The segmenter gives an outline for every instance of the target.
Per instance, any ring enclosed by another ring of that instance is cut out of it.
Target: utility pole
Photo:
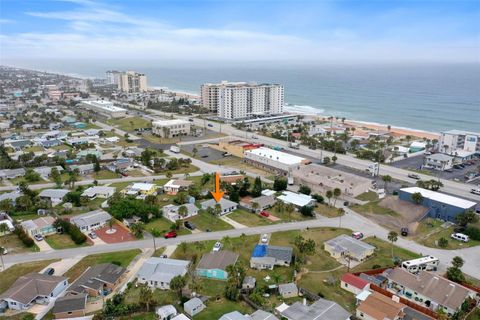
[[[154,252],[156,252],[156,247],[155,236],[152,237],[154,248]]]

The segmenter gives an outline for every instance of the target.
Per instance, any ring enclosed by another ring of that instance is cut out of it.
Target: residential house
[[[297,297],[299,294],[299,290],[296,284],[292,282],[292,283],[281,284],[278,286],[279,294],[284,298],[288,298]]]
[[[288,320],[345,320],[350,319],[350,313],[344,309],[339,305],[335,302],[327,300],[321,298],[310,305],[300,302],[296,302],[290,306],[282,310],[280,313],[281,316]]]
[[[293,249],[290,247],[286,247],[266,245],[258,244],[254,248],[250,261],[250,267],[256,269],[260,270],[265,269],[273,270],[274,266],[289,266],[292,260],[293,253]]]
[[[0,202],[6,200],[10,200],[15,206],[16,200],[16,199],[23,195],[22,194],[22,193],[16,190],[16,191],[7,192],[2,194],[0,194]]]
[[[44,179],[46,180],[50,177],[53,167],[54,169],[55,167],[60,174],[63,170],[64,169],[60,166],[49,167],[47,166],[43,166],[41,167],[37,167],[32,170],[36,172]]]
[[[130,218],[124,218],[122,221],[122,223],[126,226],[130,228],[133,224],[137,224],[137,223],[141,222],[141,218],[135,215],[134,215]]]
[[[24,176],[26,172],[24,168],[19,168],[17,169],[6,169],[0,170],[0,179],[13,179],[19,177]]]
[[[75,225],[83,232],[88,232],[99,229],[108,224],[112,217],[109,213],[101,209],[96,210],[92,211],[72,217],[70,220],[71,223]]]
[[[260,310],[257,310],[251,314],[250,315],[251,320],[279,320],[276,316],[269,312],[259,309]]]
[[[177,315],[177,312],[174,306],[172,305],[163,305],[165,306],[157,307],[156,310],[156,314],[159,320],[170,320]]]
[[[46,275],[38,273],[30,273],[19,277],[9,288],[9,289],[0,295],[0,306],[8,307],[9,309],[22,311],[28,309],[36,303],[44,305],[48,304],[53,299],[63,292],[68,285],[68,280],[66,277]]]
[[[167,205],[162,208],[163,216],[167,219],[173,222],[175,222],[178,220],[189,218],[198,214],[198,208],[194,205],[196,204],[189,203],[181,205],[180,206],[171,204]],[[180,207],[184,207],[188,210],[187,211],[185,216],[181,216],[179,212]]]
[[[222,251],[205,253],[200,260],[197,266],[196,270],[196,274],[201,277],[209,278],[219,280],[227,280],[228,276],[228,273],[225,268],[229,265],[235,265],[238,259],[239,255],[236,253],[226,250],[220,250]]]
[[[341,263],[345,263],[345,259],[352,259],[358,261],[362,261],[374,254],[375,247],[371,245],[360,240],[359,240],[347,235],[343,234],[329,240],[324,243],[324,249],[334,258]]]
[[[195,297],[183,303],[183,308],[185,312],[186,313],[191,317],[195,316],[206,308],[205,304],[199,298]]]
[[[177,276],[184,276],[187,272],[191,261],[163,258],[151,257],[146,260],[137,273],[137,278],[139,283],[144,283],[153,288],[158,288],[164,290],[170,290],[170,281]]]
[[[261,211],[265,210],[271,207],[275,204],[276,201],[274,196],[273,195],[267,196],[263,196],[262,194],[262,196],[250,199],[249,201],[242,201],[240,202],[240,206],[244,208],[253,212],[254,211],[257,213]],[[253,203],[257,203],[258,207],[255,209],[253,209]]]
[[[367,289],[369,289],[370,285],[371,284],[367,281],[361,278],[360,277],[350,273],[346,273],[340,278],[341,282],[340,284],[341,288],[350,292],[356,295],[357,295],[361,292]]]
[[[109,171],[116,172],[124,172],[133,167],[134,162],[130,159],[126,158],[127,159],[118,159],[107,166],[107,168]]]
[[[218,202],[214,199],[210,199],[205,201],[201,203],[201,207],[205,210],[210,207],[215,208],[215,205],[218,203],[220,205],[221,209],[220,215],[224,215],[233,211],[237,209],[238,205],[236,202],[231,201],[224,198],[221,198],[219,202]]]
[[[306,206],[314,206],[316,201],[309,195],[302,194],[289,191],[283,191],[281,195],[276,198],[287,204],[293,204],[294,206],[298,208]]]
[[[55,221],[54,217],[48,216],[44,216],[46,217],[41,217],[33,220],[29,220],[21,222],[21,226],[25,231],[28,234],[33,237],[37,234],[44,236],[50,235],[51,234],[55,234],[57,231],[53,225]]]
[[[79,174],[83,176],[83,175],[87,175],[92,173],[94,172],[95,164],[91,163],[90,164],[72,165],[68,168],[72,171],[79,169],[78,170]]]
[[[20,151],[25,148],[33,145],[33,143],[31,140],[27,139],[23,140],[7,140],[4,142],[6,147],[7,146],[8,146],[12,148],[16,151]]]
[[[80,317],[84,317],[86,314],[86,307],[87,295],[83,293],[75,295],[71,294],[61,297],[57,298],[54,306],[52,312],[56,320],[57,319],[73,318]]]
[[[194,183],[192,181],[186,180],[177,179],[173,179],[169,181],[163,186],[164,193],[171,195],[175,195],[179,192],[183,190],[187,190],[189,186],[190,186]]]
[[[116,189],[115,187],[101,186],[92,186],[85,190],[82,194],[83,197],[86,197],[92,200],[96,198],[102,198],[106,199],[110,197],[115,193]]]
[[[123,152],[123,154],[126,158],[127,157],[131,158],[140,157],[142,153],[145,149],[136,147],[131,147],[127,149]]]
[[[233,311],[223,315],[218,319],[221,320],[251,320],[249,316],[244,315],[237,311]]]
[[[75,147],[81,145],[88,144],[90,140],[84,137],[79,137],[81,138],[69,138],[65,140],[65,143],[70,146],[73,147]]]
[[[40,192],[39,196],[41,200],[47,201],[53,206],[55,206],[63,202],[63,199],[68,192],[69,194],[69,190],[63,189],[45,189]]]
[[[63,144],[63,141],[62,141],[58,139],[53,139],[49,140],[44,140],[39,143],[45,148],[51,148]]]
[[[399,298],[395,295],[391,298],[379,293],[374,291],[363,301],[360,302],[358,306],[356,311],[356,315],[359,319],[372,320],[403,320],[405,316],[404,309],[407,306],[399,302]]]
[[[416,275],[400,268],[388,269],[384,274],[388,280],[387,289],[391,292],[404,298],[412,301],[422,306],[429,308],[434,311],[443,310],[447,315],[452,316],[461,306],[467,298],[475,298],[476,292],[470,289],[434,273],[426,271],[421,271]]]
[[[140,199],[144,199],[146,196],[151,195],[156,195],[157,191],[157,185],[149,183],[135,183],[130,186],[126,188],[123,192],[127,195],[131,196],[135,196]]]
[[[68,290],[69,292],[77,294],[85,293],[93,297],[101,295],[106,295],[119,285],[123,276],[126,271],[126,269],[120,266],[110,263],[104,263],[91,266],[79,277],[71,285]]]

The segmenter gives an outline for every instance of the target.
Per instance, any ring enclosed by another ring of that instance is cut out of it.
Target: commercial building
[[[388,281],[387,289],[397,295],[434,311],[442,310],[450,317],[459,309],[467,298],[475,298],[476,292],[468,288],[433,273],[426,271],[421,271],[417,276],[401,268],[396,268],[385,271],[385,275]]]
[[[201,86],[201,97],[203,106],[213,112],[217,113],[217,116],[224,119],[229,119],[233,120],[244,119],[259,115],[275,115],[283,113],[284,101],[284,89],[282,85],[276,84],[263,84],[240,82],[233,82],[223,81],[217,84],[207,83]]]
[[[146,92],[148,88],[147,85],[147,78],[145,74],[134,72],[136,71],[107,71],[107,84],[116,85],[118,89],[124,92],[131,93],[142,92]]]
[[[114,106],[113,102],[108,101],[104,100],[97,100],[93,101],[82,101],[80,105],[83,107],[92,111],[98,113],[107,117],[116,118],[124,118],[127,114],[127,110],[119,107]]]
[[[190,122],[180,119],[174,119],[170,120],[160,120],[152,122],[152,133],[159,136],[163,138],[171,138],[180,136],[184,136],[190,134]]]
[[[230,153],[232,155],[240,158],[244,158],[244,155],[245,151],[255,149],[263,146],[263,144],[253,144],[250,142],[240,140],[236,139],[227,138],[219,141],[218,148],[220,150],[224,152]]]
[[[289,266],[292,260],[293,254],[293,249],[290,247],[286,247],[266,245],[258,244],[254,248],[250,261],[250,267],[256,269],[261,270],[266,269],[273,270],[274,266]]]
[[[315,164],[311,164],[307,166],[301,166],[294,170],[293,173],[294,183],[301,185],[305,185],[311,188],[314,193],[324,194],[329,190],[334,190],[335,188],[339,188],[343,194],[351,197],[355,197],[369,190],[372,186],[372,180],[356,175],[324,166]]]
[[[374,254],[375,247],[369,244],[362,241],[356,239],[350,236],[343,234],[329,240],[324,243],[324,249],[334,258],[338,261],[342,262],[346,259],[352,259],[358,261],[362,261]]]
[[[448,154],[454,154],[456,150],[463,150],[473,152],[480,153],[480,133],[476,132],[471,132],[459,130],[451,130],[442,132],[439,140],[439,151]]]
[[[427,156],[425,158],[423,167],[426,168],[442,171],[447,170],[452,168],[454,164],[454,157],[446,154],[439,153],[435,153]]]
[[[427,208],[429,217],[454,222],[457,215],[463,213],[468,210],[474,210],[477,204],[474,202],[463,199],[438,192],[417,187],[402,188],[398,191],[399,199],[415,203],[412,198],[412,195],[419,192],[423,198],[420,204]]]
[[[225,250],[219,250],[221,251],[205,253],[200,260],[195,271],[198,276],[212,279],[221,280],[227,280],[228,276],[228,272],[226,271],[226,267],[230,265],[235,265],[239,257],[237,253],[231,251]]]
[[[267,116],[259,117],[251,119],[243,120],[239,120],[234,123],[240,124],[246,127],[253,129],[261,127],[268,124],[296,124],[298,120],[298,115],[286,114],[281,114],[283,115]]]
[[[166,290],[170,290],[170,281],[177,276],[184,276],[187,272],[190,261],[164,258],[151,257],[146,260],[137,273],[138,282],[146,284],[150,287]]]
[[[302,165],[310,163],[310,161],[302,157],[297,156],[280,151],[264,147],[253,149],[245,151],[245,161],[253,165],[262,169],[270,171],[276,174],[287,176],[288,175]]]
[[[9,289],[0,295],[0,308],[8,308],[14,310],[26,310],[36,303],[41,304],[49,304],[49,302],[63,292],[68,285],[68,280],[66,277],[46,275],[38,273],[30,273],[19,277],[9,288]]]

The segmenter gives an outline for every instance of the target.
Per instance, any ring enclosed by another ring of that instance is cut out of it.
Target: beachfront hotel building
[[[107,84],[116,85],[118,89],[124,92],[130,93],[141,92],[147,92],[147,78],[145,74],[138,73],[134,71],[125,71],[127,72],[119,71],[107,71],[106,76],[107,74]]]
[[[126,116],[128,110],[118,107],[114,106],[112,102],[104,100],[96,100],[92,101],[81,101],[80,106],[107,117],[118,118],[122,118]]]
[[[439,141],[439,148],[441,152],[448,154],[454,154],[460,150],[473,153],[480,153],[480,133],[470,132],[459,130],[451,130],[442,132]]]
[[[223,81],[217,84],[208,83],[201,85],[201,98],[203,107],[208,109],[212,112],[216,113],[219,118],[232,120],[247,119],[259,115],[265,116],[268,115],[275,115],[283,113],[284,101],[284,89],[282,85],[276,84],[262,84],[242,82],[233,82]]]

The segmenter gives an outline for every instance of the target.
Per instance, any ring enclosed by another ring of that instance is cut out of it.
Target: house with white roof
[[[310,163],[310,161],[302,157],[264,147],[244,151],[244,156],[245,161],[253,165],[262,169],[286,176],[294,169],[302,165]]]
[[[82,194],[83,197],[86,197],[93,200],[93,199],[98,198],[104,198],[106,199],[110,197],[115,193],[116,189],[115,187],[101,186],[92,186],[84,191]]]
[[[131,196],[135,196],[140,199],[144,199],[146,196],[151,195],[156,195],[157,191],[157,185],[150,183],[133,183],[133,184],[129,186],[125,189],[123,191],[124,194]]]
[[[184,276],[187,272],[190,261],[155,257],[151,257],[146,260],[137,273],[137,279],[139,283],[146,284],[150,287],[165,290],[170,290],[170,281],[177,276]]]
[[[190,186],[194,183],[192,181],[179,179],[170,179],[163,187],[164,193],[171,195],[175,195],[179,192],[183,190],[187,190],[189,186]]]
[[[70,222],[75,225],[83,232],[89,232],[93,230],[99,229],[108,224],[112,217],[109,213],[101,209],[96,210],[92,211],[86,213],[75,216],[70,219]]]
[[[296,193],[289,191],[283,191],[281,195],[276,198],[287,204],[292,204],[296,206],[297,207],[310,206],[314,206],[315,204],[315,199],[314,199],[309,195],[302,194],[300,193]]]
[[[41,191],[39,195],[40,199],[45,200],[50,202],[52,206],[55,206],[61,203],[66,194],[70,191],[66,189],[45,189]]]
[[[220,215],[224,215],[233,211],[237,209],[238,205],[238,203],[229,200],[224,198],[221,198],[219,202],[218,201],[217,203],[215,199],[210,199],[203,202],[201,204],[202,209],[206,210],[207,208],[211,207],[213,208],[218,204],[220,205],[221,209]]]
[[[351,259],[358,261],[362,261],[374,254],[375,247],[367,243],[344,234],[343,234],[329,240],[324,243],[324,249],[334,258],[338,261],[342,263],[346,262],[346,258]]]
[[[186,219],[197,215],[199,209],[194,205],[196,204],[188,203],[187,204],[179,205],[175,205],[171,204],[167,205],[162,208],[163,216],[167,219],[173,222],[176,222],[177,220]],[[185,206],[186,210],[186,213],[183,217],[180,213],[180,208]]]
[[[477,204],[474,202],[457,197],[430,190],[417,187],[410,187],[406,188],[403,188],[398,191],[399,199],[410,202],[415,203],[412,198],[412,195],[419,192],[423,198],[420,204],[429,209],[427,215],[432,218],[455,222],[456,215],[463,213],[468,210],[474,210]]]

